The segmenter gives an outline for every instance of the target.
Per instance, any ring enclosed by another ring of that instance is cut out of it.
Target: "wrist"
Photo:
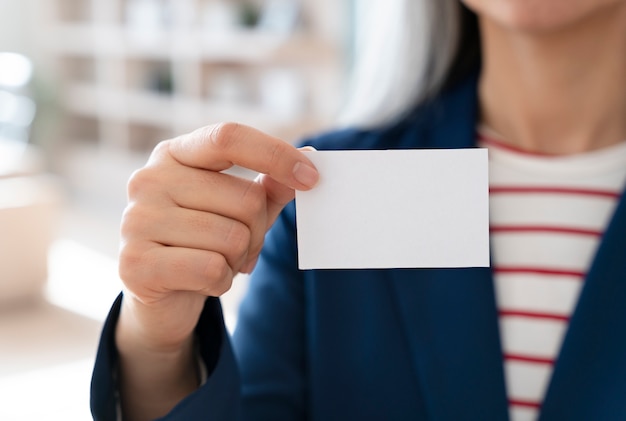
[[[136,324],[130,314],[132,309],[122,307],[116,330],[116,342],[118,353],[118,377],[122,411],[124,418],[129,420],[155,418],[165,415],[179,402],[199,387],[201,379],[195,335],[189,334],[184,341],[172,342],[164,346],[161,341],[146,340],[143,327]]]
[[[194,329],[196,321],[184,323],[176,319],[176,312],[164,306],[145,304],[131,294],[125,293],[122,300],[119,317],[116,328],[115,339],[118,350],[122,355],[127,352],[134,353],[140,352],[156,356],[160,355],[164,358],[175,358],[179,355],[188,353],[194,341]]]

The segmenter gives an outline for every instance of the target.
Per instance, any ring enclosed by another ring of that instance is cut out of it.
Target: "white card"
[[[466,149],[391,150],[377,151],[304,151],[320,172],[320,182],[313,190],[296,192],[297,237],[300,269],[416,268],[489,267],[488,162],[487,149]]]

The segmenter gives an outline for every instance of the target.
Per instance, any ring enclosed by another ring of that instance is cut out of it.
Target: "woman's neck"
[[[547,33],[526,33],[505,28],[486,18],[480,18],[483,54],[483,66],[479,88],[479,93],[482,122],[500,134],[509,142],[523,149],[552,154],[572,154],[600,148],[626,140],[626,2],[623,6],[613,7],[574,25]]]

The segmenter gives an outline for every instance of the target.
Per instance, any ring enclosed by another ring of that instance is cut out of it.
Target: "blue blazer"
[[[211,374],[205,384],[171,411],[166,420],[500,420],[508,419],[499,333],[492,275],[490,268],[374,270],[298,270],[294,205],[288,205],[267,236],[265,247],[251,280],[249,293],[242,303],[237,330],[231,339],[225,330],[218,299],[209,298],[197,328],[201,354]],[[626,420],[626,201],[622,198],[591,266],[554,370],[541,413],[541,420]],[[395,125],[370,131],[347,130],[322,136],[309,142],[319,149],[459,148],[474,146],[477,115],[476,78],[470,78],[420,108]],[[92,378],[92,411],[96,420],[114,420],[116,399],[114,376],[116,357],[113,334],[121,297],[115,304],[105,325]]]

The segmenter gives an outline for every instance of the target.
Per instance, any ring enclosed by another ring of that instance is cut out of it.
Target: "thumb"
[[[267,221],[266,230],[268,230],[273,224],[280,213],[287,204],[295,198],[295,190],[279,182],[267,174],[259,174],[255,181],[263,187],[266,193],[266,209]],[[248,261],[241,272],[250,273],[254,267],[258,258],[258,253],[248,257]],[[315,178],[316,183],[319,179],[319,174],[316,170],[315,173],[309,175]],[[311,147],[304,147],[299,150],[312,151],[316,150]]]
[[[267,225],[266,229],[269,229],[282,210],[289,202],[295,198],[295,190],[277,181],[269,175],[264,174],[260,174],[256,181],[262,185],[266,192],[267,200]],[[319,174],[317,170],[307,165],[302,165],[302,168],[298,168],[298,163],[294,171],[302,171],[306,173],[306,177],[313,181],[311,185],[313,189],[319,180]],[[306,146],[298,149],[301,151],[315,151],[316,149],[310,146]]]

